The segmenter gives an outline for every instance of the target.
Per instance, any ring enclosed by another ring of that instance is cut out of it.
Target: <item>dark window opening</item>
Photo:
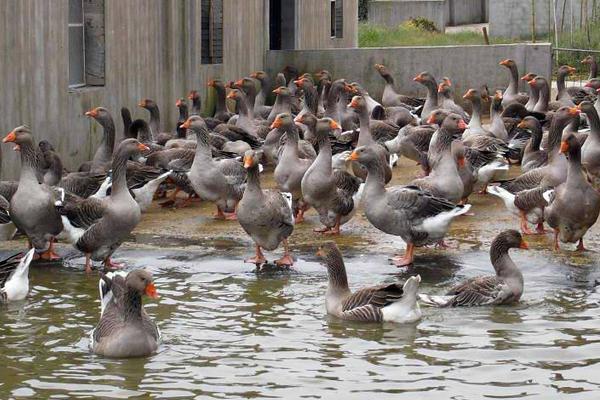
[[[96,86],[102,86],[105,82],[105,53],[104,0],[69,0],[68,33],[69,37],[69,87]]]
[[[295,15],[296,9],[295,0],[271,0],[269,3],[269,47],[271,50],[290,49],[295,49]]]
[[[330,0],[330,16],[331,38],[343,38],[343,0]]]
[[[201,64],[221,64],[223,61],[223,4],[222,0],[202,0],[201,7]]]

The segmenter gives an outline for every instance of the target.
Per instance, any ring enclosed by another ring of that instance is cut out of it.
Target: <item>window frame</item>
[[[81,21],[78,23],[74,23],[70,21],[71,7],[71,2],[76,0],[70,0],[68,4],[68,35],[69,47],[70,47],[70,42],[71,28],[81,28],[81,39],[82,43],[81,50],[81,70],[82,82],[78,83],[71,83],[71,72],[70,67],[71,55],[70,48],[69,49],[69,76],[68,74],[69,86],[68,84],[69,89],[74,89],[83,87],[87,85],[86,81],[85,64],[86,59],[85,36],[85,24],[84,7],[83,0],[78,0],[80,4],[81,8]]]
[[[223,63],[223,57],[224,53],[223,49],[224,35],[224,4],[223,0],[203,0],[201,4],[201,48],[200,61],[202,65],[218,65]],[[207,26],[204,30],[203,22],[205,17],[204,12],[208,11],[207,21],[206,19]],[[215,49],[216,41],[220,38],[220,50],[218,53]],[[216,14],[220,16],[220,21],[216,21]],[[217,7],[220,7],[220,12],[215,12]],[[220,27],[215,28],[216,25],[220,25]]]

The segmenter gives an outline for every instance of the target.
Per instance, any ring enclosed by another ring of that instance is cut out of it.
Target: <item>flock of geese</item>
[[[28,294],[28,268],[32,259],[55,260],[54,242],[66,240],[85,256],[85,271],[91,272],[94,260],[102,262],[106,271],[100,279],[101,319],[91,336],[93,352],[112,357],[144,356],[156,351],[161,334],[142,306],[142,296],[158,297],[151,275],[143,269],[123,273],[110,257],[134,229],[153,200],[160,197],[162,207],[184,207],[195,198],[215,204],[215,218],[236,220],[255,243],[255,255],[246,261],[260,266],[267,263],[263,250],[273,251],[283,244],[283,256],[274,262],[283,268],[294,264],[287,240],[308,209],[315,208],[322,227],[315,230],[325,235],[336,235],[355,214],[360,203],[369,222],[383,232],[401,237],[407,244],[406,252],[391,259],[398,268],[414,263],[415,248],[433,244],[441,246],[453,220],[469,211],[468,197],[475,191],[499,196],[520,221],[521,233],[513,229],[499,233],[490,246],[490,259],[496,275],[473,278],[451,289],[445,296],[418,295],[419,275],[400,282],[350,291],[341,252],[332,241],[320,245],[318,252],[328,270],[327,312],[345,320],[409,323],[422,317],[418,301],[437,306],[471,306],[516,303],[523,293],[523,276],[508,254],[511,248],[528,248],[521,234],[545,232],[544,223],[553,228],[555,245],[578,242],[578,250],[584,250],[583,237],[600,213],[600,195],[595,188],[600,172],[600,87],[595,59],[589,56],[582,62],[590,66],[590,78],[584,87],[567,87],[564,80],[576,70],[568,65],[558,69],[558,96],[552,100],[549,79],[530,73],[520,77],[514,60],[499,62],[511,72],[507,89],[491,93],[486,86],[468,89],[462,98],[471,105],[469,114],[455,101],[454,86],[449,78],[436,79],[431,73],[421,72],[413,79],[428,90],[425,99],[398,94],[391,74],[382,63],[374,66],[386,83],[380,103],[359,83],[333,77],[328,71],[301,74],[290,65],[273,78],[260,71],[234,82],[210,81],[217,102],[211,117],[202,114],[199,92],[178,100],[179,120],[173,131],[161,131],[159,107],[152,99],[142,99],[138,105],[149,112],[149,120],[132,120],[130,110],[122,107],[123,131],[119,143],[111,111],[99,106],[84,114],[103,127],[103,138],[92,160],[81,165],[77,172],[66,172],[59,155],[48,140],[36,142],[29,126],[15,127],[2,141],[14,144],[22,159],[19,181],[0,181],[0,232],[6,240],[17,231],[27,237],[30,249],[26,255],[14,255],[1,262],[1,300],[23,300]],[[387,187],[399,156],[416,161],[423,171],[408,185]],[[262,168],[272,168],[277,188],[266,190],[261,185]],[[511,164],[519,164],[523,174],[513,179],[501,180]],[[491,123],[483,125],[483,107],[489,103]],[[519,79],[528,82],[529,94],[518,92]]]

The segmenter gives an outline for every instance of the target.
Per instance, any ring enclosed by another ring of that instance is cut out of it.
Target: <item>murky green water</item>
[[[0,399],[24,397],[39,398],[83,398],[87,397],[142,398],[330,398],[363,399],[372,397],[401,399],[554,398],[597,399],[600,392],[600,290],[593,287],[600,274],[593,265],[595,256],[583,259],[583,265],[573,266],[545,251],[514,251],[514,260],[523,267],[526,289],[519,306],[444,310],[425,308],[422,322],[407,326],[348,323],[327,318],[324,307],[325,271],[308,252],[301,257],[292,273],[256,274],[239,261],[240,250],[224,259],[178,249],[152,250],[121,250],[119,259],[134,267],[146,267],[153,273],[161,299],[146,302],[146,308],[163,331],[164,342],[158,354],[146,359],[108,360],[90,354],[88,333],[100,317],[96,278],[69,267],[35,267],[31,272],[32,292],[25,302],[9,305],[0,311]],[[351,287],[404,278],[409,274],[420,273],[423,279],[422,291],[437,293],[463,278],[491,272],[486,250],[465,252],[433,252],[422,257],[415,268],[404,273],[388,265],[384,255],[362,255],[355,252],[347,260]]]

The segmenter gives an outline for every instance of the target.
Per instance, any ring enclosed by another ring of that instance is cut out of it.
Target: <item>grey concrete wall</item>
[[[421,17],[427,18],[433,22],[439,30],[443,30],[447,23],[448,19],[448,5],[446,0],[371,0],[369,4],[368,19],[369,23],[391,27],[395,27],[407,21],[412,18]]]
[[[514,38],[531,37],[532,27],[531,1],[517,0],[489,1],[489,36]],[[564,31],[569,31],[572,23],[575,30],[592,17],[594,2],[590,0],[583,4],[581,0],[556,1],[557,8],[556,13],[560,32],[561,25]],[[554,30],[554,9],[551,1],[545,0],[535,0],[535,22],[537,35],[546,35]],[[600,8],[600,2],[595,6]]]
[[[438,29],[443,31],[446,26],[455,25],[478,23],[486,21],[486,10],[487,0],[371,0],[369,4],[369,22],[374,24],[394,27],[412,18],[423,17],[433,21]]]
[[[422,71],[429,71],[437,77],[447,76],[451,78],[457,93],[462,94],[470,87],[478,88],[483,84],[487,84],[491,90],[508,86],[509,75],[508,70],[497,64],[505,58],[513,58],[520,67],[520,72],[532,72],[547,76],[551,75],[551,44],[515,44],[513,45],[470,46],[414,47],[345,49],[313,51],[268,51],[267,65],[270,72],[274,72],[289,64],[295,65],[303,72],[314,72],[321,69],[327,69],[337,77],[343,77],[351,81],[358,81],[366,87],[374,98],[380,98],[385,83],[374,69],[374,64],[381,63],[387,66],[394,76],[397,88],[401,93],[425,96],[425,89],[411,79]],[[527,90],[523,85],[522,90]]]
[[[296,22],[296,49],[348,48],[349,47],[358,47],[358,0],[344,0],[343,38],[332,38],[330,27],[330,0],[296,0],[297,13]]]

